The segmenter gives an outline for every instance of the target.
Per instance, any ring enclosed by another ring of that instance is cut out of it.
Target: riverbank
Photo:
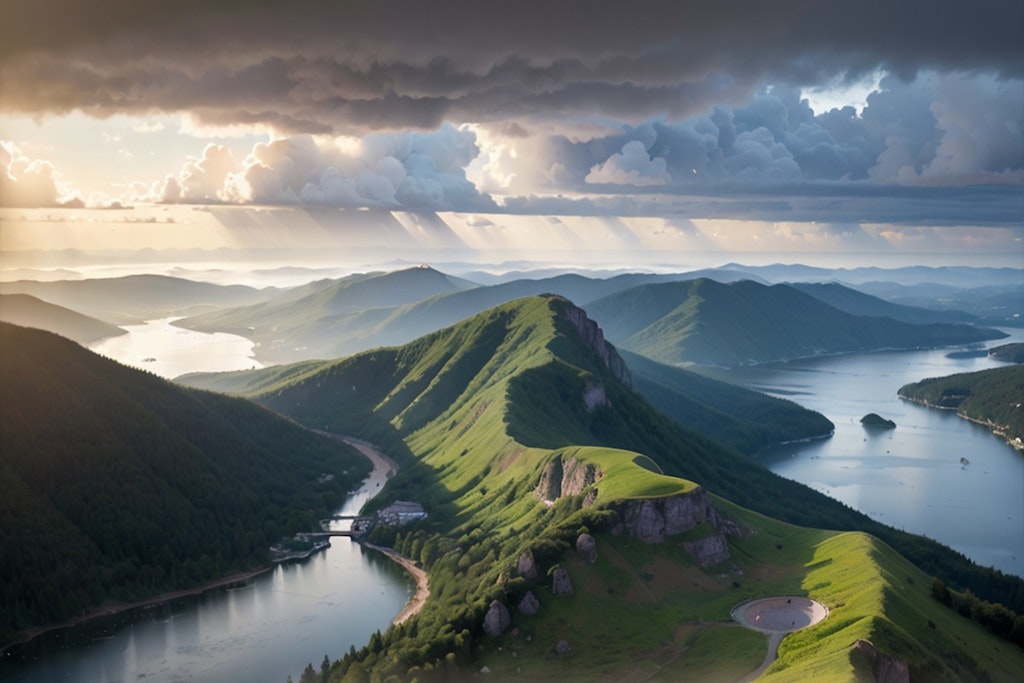
[[[391,621],[395,625],[401,624],[416,615],[422,608],[430,594],[428,574],[411,560],[393,549],[375,545],[367,542],[354,539],[363,546],[380,552],[404,568],[414,579],[416,586],[415,592],[397,616]],[[398,464],[370,443],[354,437],[337,435],[327,432],[318,432],[324,435],[339,439],[357,449],[373,463],[374,469],[364,485],[365,488],[376,478],[390,478],[398,469]]]
[[[959,407],[944,406],[931,403],[925,399],[921,399],[898,393],[900,399],[934,410],[953,411],[960,418],[988,429],[995,435],[1017,451],[1024,451],[1024,441],[1019,437],[1012,437],[1008,432],[1009,426],[995,423],[991,421],[973,417],[961,411]]]
[[[86,614],[58,623],[26,629],[20,638],[0,647],[0,654],[17,645],[25,644],[46,633],[75,627],[91,621],[114,616],[129,612],[156,608],[178,600],[200,596],[208,592],[234,587],[240,584],[246,584],[257,577],[274,570],[272,565],[220,578],[195,587],[159,594],[144,600],[129,602],[114,602],[106,604]]]
[[[269,565],[213,580],[194,587],[158,594],[145,599],[131,602],[109,602],[87,613],[58,623],[24,629],[16,639],[0,646],[0,655],[15,646],[25,644],[44,634],[82,625],[90,621],[112,617],[117,615],[161,606],[181,599],[198,597],[206,593],[249,582],[259,576],[270,572],[279,564],[302,560],[323,549],[319,547],[306,552],[296,553],[294,557],[277,558]],[[323,436],[343,441],[357,450],[371,461],[373,469],[358,489],[348,496],[363,494],[370,497],[378,492],[383,485],[398,469],[397,463],[367,442],[356,438],[315,430]]]
[[[393,549],[375,545],[367,542],[361,542],[361,545],[382,553],[404,568],[414,579],[416,584],[416,589],[413,595],[392,622],[395,626],[403,623],[417,614],[422,608],[430,594],[428,574],[411,560]]]

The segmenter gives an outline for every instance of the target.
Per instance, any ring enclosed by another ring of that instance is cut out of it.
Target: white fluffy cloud
[[[430,210],[494,208],[493,202],[466,179],[466,168],[478,154],[475,134],[467,128],[458,129],[448,125],[428,133],[386,133],[369,135],[353,145],[347,140],[301,136],[282,138],[256,144],[246,158],[238,162],[227,147],[208,144],[201,157],[188,159],[178,173],[167,177],[140,197],[168,203],[300,204]]]
[[[614,154],[601,164],[593,166],[585,178],[585,182],[595,184],[613,184],[643,186],[661,185],[671,182],[672,178],[667,169],[665,158],[658,157],[652,158],[642,142],[634,140],[623,145],[621,152]]]
[[[81,199],[73,196],[66,196],[58,189],[54,166],[48,161],[29,158],[12,142],[0,141],[0,206],[13,207],[50,207],[66,205],[82,205]]]

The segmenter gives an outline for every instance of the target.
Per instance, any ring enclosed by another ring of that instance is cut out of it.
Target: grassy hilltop
[[[411,526],[377,532],[376,541],[394,545],[430,573],[432,594],[418,618],[371,639],[367,647],[333,664],[331,680],[438,679],[467,676],[487,666],[495,679],[528,677],[547,680],[737,679],[756,668],[766,652],[765,636],[729,625],[730,606],[750,596],[806,595],[827,604],[832,614],[822,624],[786,638],[767,679],[823,678],[852,681],[893,662],[936,680],[1009,680],[1024,664],[1024,653],[930,597],[931,578],[877,538],[860,532],[821,531],[792,524],[878,531],[940,565],[957,565],[955,554],[936,544],[885,528],[798,483],[786,481],[664,416],[633,391],[628,367],[582,311],[560,297],[536,297],[508,303],[401,347],[380,349],[339,360],[213,376],[191,376],[184,381],[241,393],[309,425],[373,439],[403,465],[375,505],[406,498],[424,503],[430,517]],[[653,545],[635,532],[638,512],[674,503],[701,510],[698,521]],[[496,600],[510,611],[513,627],[496,636],[484,635],[483,624]],[[597,539],[597,560],[591,565],[571,550],[583,528]],[[575,589],[570,596],[552,593],[552,575],[565,569]],[[516,609],[528,592],[540,603],[535,615]],[[556,655],[559,640],[567,640],[569,651]]]

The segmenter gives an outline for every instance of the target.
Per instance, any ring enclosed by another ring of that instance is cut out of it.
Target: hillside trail
[[[774,662],[777,657],[778,649],[782,639],[788,633],[782,632],[774,632],[769,634],[768,643],[768,649],[765,657],[759,667],[739,681],[737,683],[749,683],[757,678]]]

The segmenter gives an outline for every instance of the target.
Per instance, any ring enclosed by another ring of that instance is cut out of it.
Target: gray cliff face
[[[685,533],[704,523],[710,524],[714,532],[699,540],[685,543],[684,547],[703,567],[712,565],[730,558],[727,536],[740,536],[740,529],[732,522],[724,518],[711,503],[703,489],[699,487],[692,492],[663,498],[630,500],[620,504],[619,511],[625,531],[645,542],[653,544],[665,541],[666,537]]]
[[[879,651],[870,641],[858,640],[854,645],[855,649],[862,654],[870,666],[876,683],[910,683],[909,667],[907,663],[888,654]]]
[[[567,459],[557,458],[548,463],[543,471],[535,493],[541,500],[553,501],[563,496],[571,496],[579,494],[602,478],[603,473],[593,465],[580,463],[574,456]]]
[[[568,306],[563,310],[566,318],[578,332],[588,346],[595,350],[614,377],[627,386],[632,386],[630,372],[626,364],[613,347],[604,338],[602,331],[595,321],[589,319],[584,311],[574,306]]]

